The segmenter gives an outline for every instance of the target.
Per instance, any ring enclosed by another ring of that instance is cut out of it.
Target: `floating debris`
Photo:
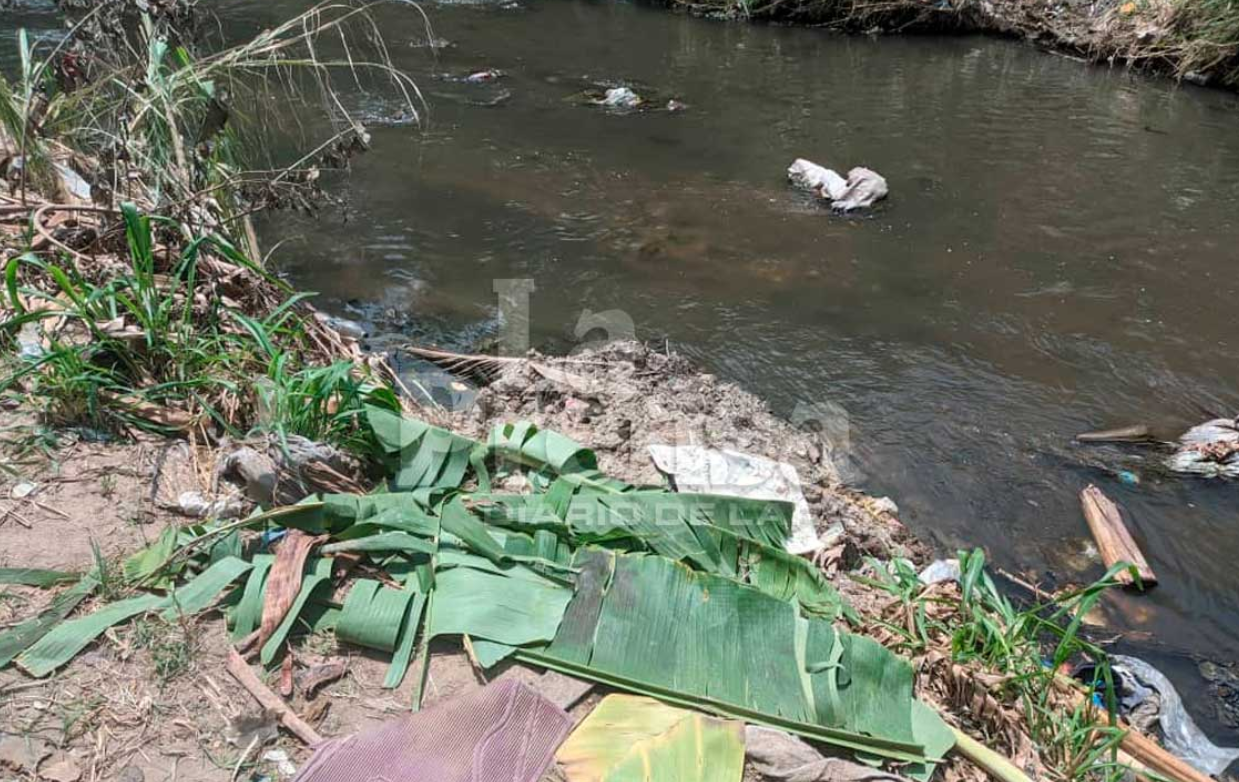
[[[596,103],[608,108],[625,108],[629,109],[638,107],[643,104],[643,99],[635,92],[631,89],[627,87],[616,87],[607,90],[603,98]]]
[[[1180,437],[1177,452],[1167,460],[1167,466],[1173,471],[1210,477],[1239,478],[1239,419],[1224,419],[1218,418],[1191,428]]]
[[[831,201],[831,208],[845,212],[868,207],[886,197],[889,191],[886,180],[880,175],[868,168],[856,167],[850,170],[846,180],[836,172],[804,159],[797,159],[788,167],[788,178],[794,185],[814,191],[822,198]]]

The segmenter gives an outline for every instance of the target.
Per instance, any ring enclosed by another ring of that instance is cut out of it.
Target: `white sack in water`
[[[810,510],[801,490],[797,470],[789,464],[733,451],[719,451],[697,446],[656,445],[649,445],[649,451],[658,469],[674,479],[676,490],[685,493],[713,494],[761,500],[778,500],[791,502],[794,506],[790,535],[785,547],[788,552],[799,555],[819,550],[821,545],[815,530]]]
[[[873,171],[863,167],[856,167],[850,170],[846,180],[834,171],[804,159],[796,159],[788,169],[788,176],[792,183],[798,186],[816,191],[821,197],[831,201],[832,208],[848,211],[869,206],[888,195],[888,188],[885,178]]]

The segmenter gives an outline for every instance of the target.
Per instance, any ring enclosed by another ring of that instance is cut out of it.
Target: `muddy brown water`
[[[944,550],[983,545],[997,564],[1061,583],[1098,577],[1076,494],[1092,481],[1121,503],[1162,584],[1150,595],[1121,600],[1115,627],[1152,632],[1182,687],[1199,688],[1184,652],[1234,660],[1239,622],[1239,485],[1165,475],[1149,450],[1071,445],[1080,431],[1146,421],[1166,439],[1211,415],[1239,413],[1236,261],[1239,257],[1239,98],[1087,65],[1016,43],[976,37],[841,37],[821,31],[711,22],[621,2],[426,3],[433,36],[449,45],[430,50],[424,20],[411,10],[384,12],[381,27],[397,63],[415,76],[429,105],[423,126],[404,123],[398,102],[367,91],[348,95],[369,117],[374,149],[333,185],[350,203],[315,220],[279,215],[261,226],[282,270],[296,286],[321,292],[321,304],[376,331],[466,349],[499,331],[494,280],[531,278],[532,345],[569,350],[599,313],[618,311],[640,339],[667,343],[793,416],[834,404],[850,423],[850,471],[857,486],[896,499],[904,521]],[[887,176],[892,197],[873,212],[849,218],[833,215],[785,186],[783,171],[799,155],[842,170],[863,163]],[[264,4],[224,3],[220,14],[238,34],[282,20],[305,4],[285,0]],[[653,97],[650,110],[620,114],[581,104],[578,93],[614,83]],[[481,85],[455,80],[483,68],[500,69],[504,78]],[[1219,738],[1235,741],[1202,705],[1194,709]],[[688,105],[681,113],[659,110],[671,97]]]

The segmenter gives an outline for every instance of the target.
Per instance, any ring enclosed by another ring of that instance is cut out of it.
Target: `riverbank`
[[[820,26],[855,33],[984,33],[1026,40],[1040,47],[1077,56],[1094,63],[1146,70],[1193,83],[1239,90],[1239,7],[1227,0],[1098,0],[1092,3],[1075,0],[847,0],[668,0],[668,6],[707,16]]]
[[[382,440],[362,418],[373,408],[425,419],[468,437],[469,467],[437,484],[442,454],[417,452],[405,467],[438,496],[457,498],[479,523],[488,498],[479,467],[515,451],[537,470],[494,473],[504,487],[530,502],[549,501],[535,473],[557,475],[561,485],[665,484],[647,456],[649,444],[690,444],[737,450],[787,461],[796,468],[823,551],[809,563],[768,551],[727,575],[745,581],[741,595],[762,600],[748,570],[766,557],[798,569],[820,601],[842,592],[858,612],[838,624],[880,641],[916,666],[918,695],[944,712],[951,723],[989,742],[1031,771],[1050,764],[1062,777],[1094,778],[1117,734],[1077,730],[1093,717],[1052,692],[1057,671],[1042,664],[1046,637],[1064,661],[1105,656],[1057,620],[1033,621],[1056,608],[1036,605],[1018,612],[980,578],[980,559],[963,584],[920,585],[915,573],[928,554],[896,520],[895,507],[842,487],[831,463],[832,443],[783,423],[752,395],[701,373],[677,356],[628,343],[563,361],[538,355],[503,358],[472,411],[453,416],[411,405],[354,344],[262,269],[259,251],[244,252],[193,211],[165,220],[152,197],[142,207],[100,206],[101,220],[48,221],[62,203],[28,204],[30,192],[7,192],[18,227],[33,224],[34,243],[13,230],[5,345],[22,371],[8,380],[16,438],[0,548],[15,581],[29,568],[56,569],[54,587],[77,578],[99,582],[68,621],[98,617],[121,601],[190,596],[188,577],[222,562],[242,569],[284,552],[298,527],[223,519],[253,509],[289,515],[306,492],[364,493],[399,483],[374,452]],[[23,749],[43,752],[26,775],[98,778],[235,779],[240,772],[288,775],[276,750],[301,767],[310,751],[284,736],[224,672],[233,645],[220,615],[236,616],[236,593],[218,603],[198,592],[194,612],[140,611],[136,621],[110,623],[52,678],[31,678],[11,668],[0,674],[1,724],[22,726]],[[466,694],[490,676],[469,643],[437,642],[427,654],[429,698],[421,699],[415,676],[384,689],[391,647],[345,635],[340,624],[315,626],[303,639],[272,646],[272,686],[344,659],[348,674],[320,691],[290,685],[290,706],[326,735],[344,735],[409,709]],[[296,435],[321,439],[369,462],[318,468],[322,483],[285,496],[235,470],[241,446],[276,461]],[[388,557],[359,557],[345,548],[322,551],[332,595],[314,606],[343,613],[362,583],[407,594],[414,586]],[[42,613],[64,594],[21,583],[4,590],[2,624],[15,625]],[[552,448],[494,447],[495,434],[524,420],[575,439]],[[511,537],[512,530],[495,523],[454,555],[493,554],[492,534]],[[174,563],[172,546],[209,536],[229,541]],[[946,779],[976,778],[978,769],[954,754],[940,773]],[[654,559],[655,533],[633,526],[637,553]],[[564,466],[587,451],[603,474]],[[837,665],[824,656],[810,673],[835,680]],[[779,603],[787,618],[803,619],[798,600]],[[1079,596],[1065,595],[1063,612],[1085,612]],[[413,551],[438,550],[434,542],[401,540]],[[25,670],[43,670],[24,655],[17,663]],[[833,617],[834,606],[802,602]],[[710,646],[726,647],[732,639],[709,637]]]

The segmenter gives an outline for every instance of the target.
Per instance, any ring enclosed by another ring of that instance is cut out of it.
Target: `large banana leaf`
[[[570,782],[740,782],[744,765],[744,726],[742,722],[714,719],[693,711],[679,709],[649,698],[625,695],[610,695],[601,702],[560,747],[556,757]]]
[[[484,559],[461,554],[456,565],[445,567],[441,564],[435,575],[434,604],[428,631],[431,638],[446,635],[465,635],[514,647],[547,642],[554,638],[572,595],[572,588],[547,578],[520,563],[501,568]]]
[[[924,761],[924,749],[915,739],[912,726],[912,671],[907,662],[868,640],[837,631],[826,620],[803,618],[794,604],[720,576],[698,572],[660,556],[585,549],[578,554],[579,574],[576,591],[553,642],[541,650],[520,650],[523,658],[626,690],[782,728],[816,739],[863,752],[917,762]]]

